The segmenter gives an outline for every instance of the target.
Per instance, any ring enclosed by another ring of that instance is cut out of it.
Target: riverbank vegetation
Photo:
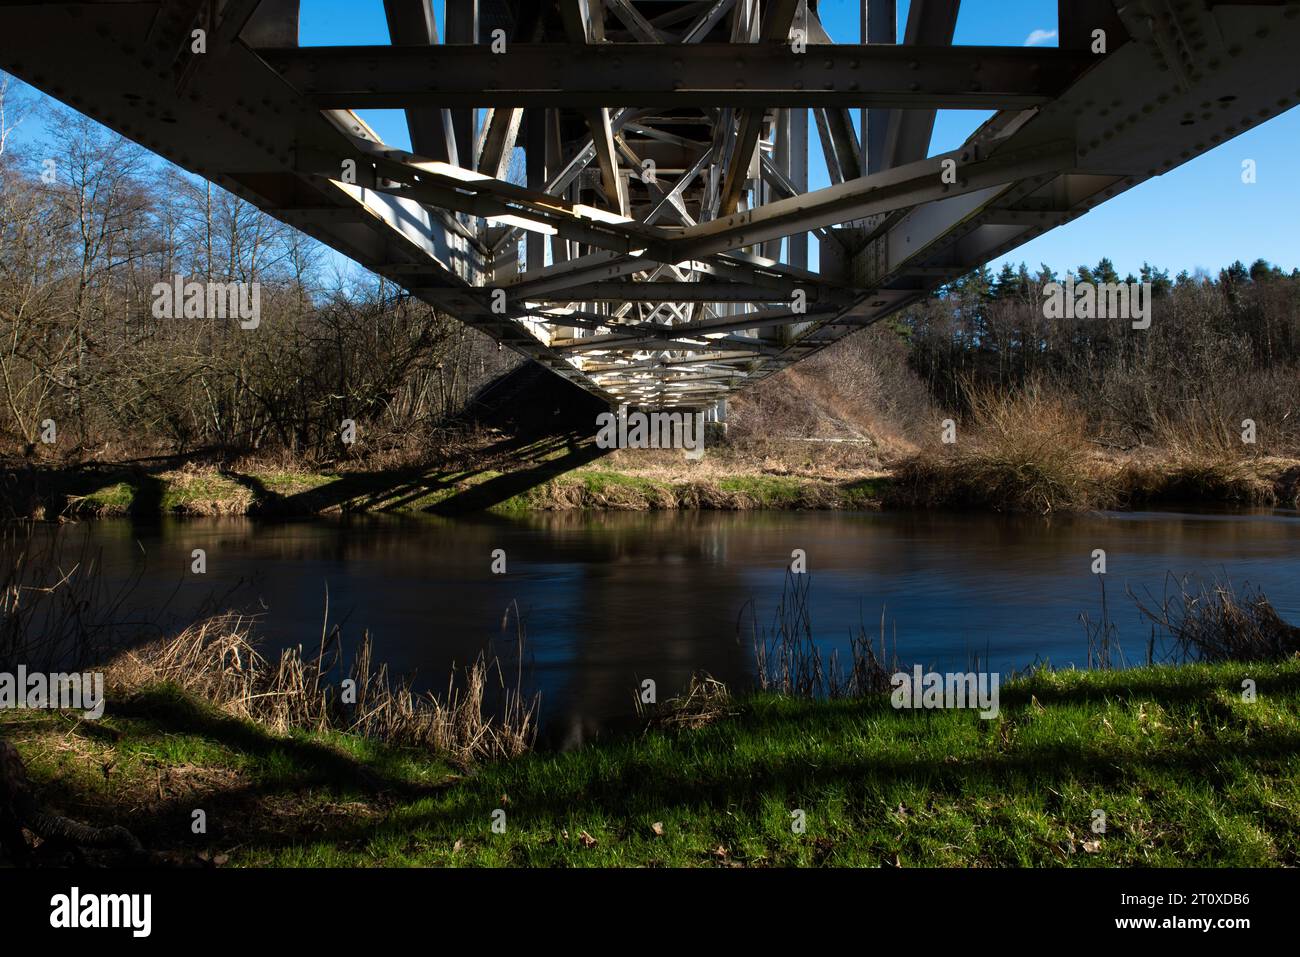
[[[729,689],[701,674],[677,697],[646,708],[629,701],[628,719],[575,752],[532,750],[537,702],[518,693],[524,674],[484,657],[453,678],[446,695],[417,696],[370,664],[370,643],[345,663],[337,630],[323,628],[316,651],[288,650],[276,662],[261,658],[248,620],[228,613],[195,623],[177,634],[122,646],[107,659],[105,716],[90,722],[74,711],[0,710],[0,739],[13,745],[24,784],[47,819],[83,822],[92,834],[131,834],[114,849],[33,840],[35,863],[131,863],[161,866],[1134,866],[1295,866],[1300,863],[1300,629],[1282,621],[1262,594],[1219,586],[1198,590],[1181,584],[1140,604],[1163,640],[1144,649],[1149,665],[1132,669],[1079,671],[1039,667],[1003,677],[996,716],[985,721],[967,709],[910,710],[891,707],[889,677],[901,664],[885,621],[829,658],[811,630],[808,576],[790,576],[771,626],[752,635],[758,675],[753,689]],[[72,647],[104,649],[103,616],[115,606],[73,570],[44,590],[8,583],[1,633],[14,636],[24,658],[51,633],[72,637],[83,624],[94,631]],[[1106,649],[1105,662],[1123,663],[1119,649]]]
[[[107,665],[106,681],[116,695],[130,698],[141,691],[166,685],[200,700],[234,718],[252,722],[279,736],[294,730],[342,732],[388,744],[426,749],[465,765],[482,759],[515,757],[530,750],[536,735],[537,697],[526,701],[520,691],[521,676],[515,673],[507,683],[501,659],[483,654],[451,676],[443,693],[416,694],[408,681],[391,676],[386,665],[374,661],[374,647],[367,632],[349,661],[344,661],[340,629],[324,630],[315,654],[304,653],[302,646],[285,649],[274,662],[263,657],[253,637],[253,622],[239,614],[227,613],[200,620],[173,637],[121,652]],[[522,668],[522,657],[515,655],[515,668]]]
[[[564,754],[537,754],[478,767],[471,774],[431,752],[334,732],[296,731],[284,736],[222,712],[170,685],[147,687],[111,702],[106,718],[95,724],[43,712],[4,712],[3,733],[16,743],[43,799],[63,814],[100,824],[128,821],[156,864],[248,866],[886,866],[1296,866],[1300,857],[1300,665],[1187,665],[1120,672],[1036,672],[1003,688],[1000,715],[988,722],[962,711],[898,712],[884,700],[811,701],[768,694],[733,700],[713,722],[694,727],[652,728]],[[191,833],[195,809],[206,814],[207,834]],[[1241,686],[1249,678],[1259,690],[1255,702],[1242,701]],[[1092,830],[1099,810],[1105,813],[1105,833]]]
[[[510,468],[316,472],[188,467],[151,473],[118,467],[0,471],[8,496],[7,517],[58,520],[77,518],[248,515],[272,518],[366,512],[460,514],[483,509],[506,515],[535,510],[789,509],[978,508],[1047,512],[1163,506],[1300,507],[1300,459],[1267,456],[1252,459],[1182,458],[1172,462],[1143,455],[1113,460],[1076,441],[1044,448],[1032,432],[1016,432],[1004,444],[988,438],[954,453],[917,454],[886,470],[871,466],[846,474],[817,475],[820,465],[759,471],[753,462],[720,455],[708,471],[669,458],[631,457],[570,469],[536,483],[512,480]]]
[[[1056,511],[1180,501],[1294,505],[1300,481],[1300,275],[1262,261],[1176,277],[1152,265],[1122,277],[1107,258],[1093,266],[980,269],[937,291],[928,300],[752,386],[730,402],[727,432],[713,431],[704,462],[685,462],[679,453],[595,450],[595,400],[552,375],[529,369],[490,340],[379,279],[339,273],[319,245],[225,192],[158,165],[140,148],[73,113],[60,112],[45,124],[60,133],[49,145],[10,139],[0,156],[0,482],[6,515],[283,513],[401,509],[963,507]],[[178,275],[214,282],[259,283],[261,310],[255,329],[229,320],[157,318],[150,290]],[[1150,282],[1151,328],[1135,330],[1126,319],[1045,318],[1044,289],[1068,273],[1081,283]],[[13,87],[6,116],[59,107],[25,102]],[[47,157],[61,173],[50,182],[41,176]]]

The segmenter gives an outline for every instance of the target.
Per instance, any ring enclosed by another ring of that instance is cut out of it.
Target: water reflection
[[[1300,517],[1292,511],[1204,514],[1150,512],[1053,517],[928,513],[539,513],[519,519],[345,519],[271,523],[241,518],[174,520],[149,526],[118,519],[84,523],[62,531],[62,547],[74,553],[85,543],[102,551],[103,567],[114,582],[143,575],[130,604],[178,623],[214,604],[258,610],[268,645],[316,645],[328,590],[330,616],[353,642],[369,628],[381,658],[425,687],[444,685],[449,666],[466,662],[501,635],[503,612],[515,601],[526,624],[534,687],[543,692],[543,718],[553,736],[577,740],[633,708],[633,693],[642,678],[653,678],[662,694],[672,693],[700,669],[740,687],[750,681],[752,654],[744,628],[769,624],[793,548],[806,550],[812,580],[813,624],[824,646],[842,646],[860,624],[875,633],[883,607],[902,658],[942,668],[966,666],[974,653],[1003,670],[1046,658],[1059,665],[1086,663],[1086,643],[1077,615],[1098,610],[1098,581],[1089,571],[1093,549],[1107,550],[1112,615],[1129,656],[1141,658],[1148,631],[1123,589],[1161,591],[1167,572],[1224,577],[1262,587],[1284,618],[1300,622]],[[207,575],[188,574],[194,548],[207,551]],[[491,574],[491,552],[505,549],[508,574]]]

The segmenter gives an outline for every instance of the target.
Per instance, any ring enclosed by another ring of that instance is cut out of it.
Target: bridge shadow
[[[168,507],[162,474],[190,464],[215,465],[221,477],[246,489],[250,495],[249,514],[267,517],[305,516],[330,511],[356,512],[421,511],[447,516],[491,508],[604,455],[594,444],[596,415],[607,410],[605,403],[535,363],[525,363],[485,385],[456,419],[444,425],[469,435],[496,436],[458,461],[444,455],[437,463],[353,472],[311,480],[319,483],[309,488],[277,489],[258,473],[230,468],[220,450],[206,449],[183,454],[136,459],[110,464],[0,468],[0,516],[38,513],[43,506],[46,516],[63,515],[89,497],[106,511],[126,512],[137,521],[157,521]]]
[[[250,512],[263,515],[300,515],[331,511],[362,512],[417,511],[441,515],[457,515],[492,508],[604,455],[594,444],[596,416],[607,409],[605,403],[535,363],[523,363],[483,386],[448,426],[468,433],[499,436],[464,461],[342,474],[317,487],[286,494],[277,493],[253,475],[227,471],[222,474],[249,490],[253,499]]]
[[[548,435],[506,436],[476,451],[473,463],[415,467],[343,474],[316,487],[288,493],[272,488],[256,474],[217,463],[218,475],[247,489],[251,498],[247,513],[267,517],[301,516],[327,511],[350,512],[412,510],[448,515],[490,508],[603,456],[606,451],[596,447],[589,429],[575,427]],[[160,519],[167,507],[163,474],[194,460],[195,456],[171,456],[88,468],[42,466],[3,471],[0,481],[1,512],[15,518],[43,507],[47,516],[64,514],[81,499],[98,495],[108,506],[117,500],[133,520],[148,522]]]
[[[117,462],[68,465],[25,463],[5,463],[0,466],[0,518],[10,519],[29,516],[43,508],[47,518],[64,515],[81,500],[100,494],[108,505],[118,501],[134,520],[145,521],[160,518],[164,507],[165,486],[159,475],[190,465],[209,464],[218,460],[218,452],[210,447],[181,453],[125,459]]]
[[[532,466],[497,476],[458,492],[427,509],[435,514],[452,515],[488,509],[549,481],[564,473],[600,458],[609,451],[597,447],[593,437],[573,434],[566,438],[567,447],[563,454],[540,459]]]
[[[472,466],[394,469],[343,475],[318,487],[285,495],[270,489],[254,475],[225,470],[221,474],[252,492],[253,500],[249,513],[266,516],[311,514],[324,511],[371,512],[413,510],[442,515],[460,514],[490,508],[607,454],[583,430],[575,429],[563,433],[539,437],[508,437],[489,446],[478,455],[479,463]]]

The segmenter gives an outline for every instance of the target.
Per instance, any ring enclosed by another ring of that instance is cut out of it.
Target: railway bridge
[[[443,0],[384,0],[390,45],[303,48],[299,43],[299,0],[99,0],[95,2],[0,1],[0,67],[314,237],[603,399],[645,407],[699,409],[907,306],[964,273],[1285,111],[1300,101],[1300,3],[1263,0],[1059,0],[1057,48],[953,46],[960,0],[912,0],[900,25],[895,0],[851,0],[861,25],[860,43],[832,43],[813,0]],[[958,149],[929,155],[937,109],[995,111]],[[412,149],[385,144],[354,110],[403,109]],[[826,162],[827,188],[808,189],[811,158]]]

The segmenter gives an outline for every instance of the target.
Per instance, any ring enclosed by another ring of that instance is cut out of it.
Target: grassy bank
[[[536,753],[467,770],[416,749],[385,745],[340,733],[277,733],[217,711],[171,686],[151,686],[111,702],[98,724],[41,712],[0,712],[0,730],[17,745],[43,800],[59,812],[97,823],[126,823],[162,861],[245,865],[1046,866],[1135,865],[1300,865],[1300,660],[1282,664],[1185,665],[1120,672],[1040,672],[1003,687],[1001,716],[984,722],[968,711],[896,712],[885,700],[810,702],[761,694],[730,703],[705,727],[626,734],[565,754]],[[1243,702],[1240,688],[1246,677],[1258,683],[1258,701]],[[191,834],[193,810],[206,811],[208,834]],[[793,833],[791,812],[805,811],[806,833]],[[1098,808],[1107,814],[1104,835],[1089,827]],[[492,832],[493,811],[505,811],[505,833]]]
[[[250,469],[244,471],[181,469],[146,473],[106,469],[78,469],[8,474],[7,483],[19,491],[10,499],[16,514],[53,518],[172,514],[296,516],[372,512],[459,514],[488,510],[505,514],[534,510],[797,509],[962,508],[1050,512],[1163,505],[1274,505],[1300,508],[1300,461],[1282,458],[1226,461],[1091,457],[1086,463],[1056,456],[1040,461],[1028,457],[922,453],[889,467],[818,474],[817,468],[764,470],[764,463],[737,457],[703,468],[675,461],[595,463],[550,469],[536,477],[531,469],[502,468],[327,472]]]
[[[760,509],[860,509],[881,507],[890,481],[879,474],[828,480],[807,475],[766,474],[751,467],[729,475],[694,475],[688,470],[623,470],[596,465],[579,467],[533,482],[528,470],[486,469],[314,472],[252,469],[237,472],[208,469],[165,470],[150,474],[109,470],[61,470],[42,473],[34,482],[26,475],[12,479],[34,487],[13,499],[22,514],[46,517],[106,517],[153,514],[302,516],[318,514],[376,512],[455,514],[487,510],[507,514],[533,510],[603,509],[652,510],[687,508],[735,510]]]

